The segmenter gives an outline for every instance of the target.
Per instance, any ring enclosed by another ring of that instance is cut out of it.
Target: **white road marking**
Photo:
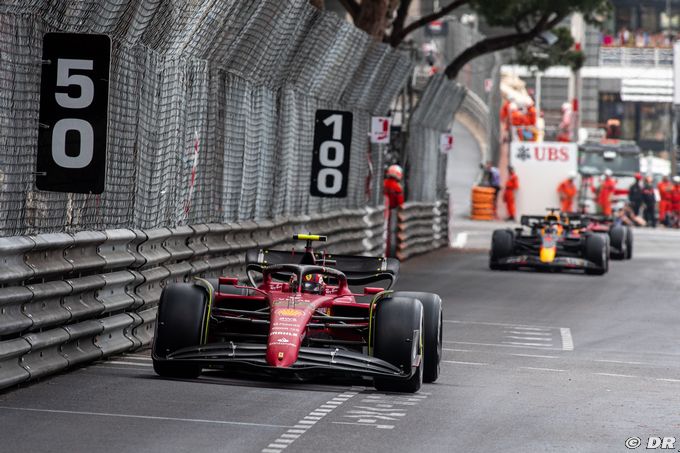
[[[289,429],[267,447],[261,450],[264,453],[279,453],[286,448],[305,433],[328,414],[348,400],[360,393],[358,392],[345,392],[335,397],[314,410],[297,422],[297,424]]]
[[[451,243],[451,247],[455,249],[460,249],[464,248],[467,243],[468,239],[468,233],[466,232],[461,232],[456,235],[455,240]]]
[[[542,355],[526,354],[511,353],[507,354],[510,355],[519,357],[540,358],[553,359],[557,359],[560,357],[556,356]]]
[[[600,359],[596,359],[595,362],[610,363],[624,364],[635,365],[652,365],[640,362],[625,361],[613,360]]]
[[[528,346],[535,347],[544,347],[553,346],[552,342],[547,344],[537,343],[521,342],[503,341],[503,344],[512,345]]]
[[[442,360],[442,362],[447,363],[455,364],[474,365],[488,365],[488,363],[469,362],[459,361],[450,361]]]
[[[668,382],[680,382],[680,379],[662,378],[658,378],[655,380],[659,381]]]
[[[513,330],[506,330],[505,333],[507,333],[515,335],[538,336],[552,336],[552,333],[546,332],[523,331]]]
[[[488,325],[495,326],[510,327],[516,329],[524,330],[545,331],[549,331],[552,329],[556,329],[559,327],[551,326],[534,326],[519,324],[502,323],[486,322],[465,321],[457,320],[444,320],[445,323],[467,324]]]
[[[550,342],[552,341],[552,338],[533,337],[517,336],[511,336],[509,335],[504,338],[523,340],[533,341]]]
[[[562,349],[570,351],[574,350],[573,340],[572,337],[571,332],[569,328],[560,328],[560,332],[562,337]]]
[[[483,343],[473,342],[451,341],[444,341],[444,343],[460,344],[485,346],[502,347],[526,348],[531,349],[554,350],[562,351],[561,348],[544,347],[524,346],[520,346],[512,344]]]
[[[82,411],[31,408],[7,406],[0,406],[0,410],[9,410],[33,412],[51,413],[60,414],[110,417],[155,420],[182,422],[200,423],[224,425],[234,425],[260,427],[284,428],[288,428],[291,426],[283,425],[266,424],[217,420],[180,418],[158,416],[151,416],[130,414],[110,413]]]
[[[596,375],[612,377],[616,377],[633,378],[638,378],[639,376],[632,375],[628,375],[611,373],[601,373],[597,372],[599,373],[593,373]]]
[[[536,367],[519,367],[520,369],[524,369],[540,371],[562,372],[564,372],[567,370],[561,369],[544,368]]]
[[[395,425],[372,425],[364,423],[353,422],[335,421],[331,423],[337,424],[350,425],[359,426],[374,427],[378,429],[393,429]]]

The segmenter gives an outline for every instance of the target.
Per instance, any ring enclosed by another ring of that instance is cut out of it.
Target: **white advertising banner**
[[[371,143],[380,144],[388,144],[390,141],[390,136],[391,118],[387,117],[372,117],[371,126],[371,131],[370,135],[371,139]]]
[[[520,215],[540,215],[546,212],[546,208],[559,208],[560,204],[557,189],[558,185],[572,173],[576,173],[578,166],[578,146],[574,143],[552,142],[512,142],[510,153],[510,163],[514,168],[519,180],[519,188],[516,193],[516,201],[518,220]]]

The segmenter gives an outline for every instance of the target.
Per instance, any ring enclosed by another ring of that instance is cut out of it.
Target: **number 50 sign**
[[[110,40],[108,36],[64,33],[46,33],[43,40],[43,49],[39,125],[36,187],[41,190],[82,193],[103,193],[105,180],[110,56]]]
[[[352,123],[353,117],[352,112],[327,110],[317,110],[315,118],[314,143],[310,192],[312,196],[341,198],[347,196],[347,190],[352,132]]]

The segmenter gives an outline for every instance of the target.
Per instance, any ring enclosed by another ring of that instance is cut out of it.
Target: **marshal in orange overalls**
[[[568,213],[573,212],[573,201],[577,193],[577,189],[573,181],[574,178],[568,178],[561,182],[557,189],[560,201],[561,207],[561,211],[564,213]]]
[[[515,195],[515,191],[519,189],[519,181],[517,176],[512,168],[509,172],[509,178],[506,183],[504,192],[503,199],[506,204],[507,209],[509,218],[514,220],[516,215]]]
[[[661,223],[665,222],[666,214],[670,212],[672,203],[672,196],[673,184],[669,181],[667,177],[664,177],[661,182],[658,183],[657,188],[659,192],[660,196],[659,207],[659,219]]]
[[[616,183],[614,179],[608,176],[607,176],[600,186],[599,189],[597,200],[601,208],[603,215],[608,216],[612,216],[612,202],[611,198],[614,193],[616,189]]]

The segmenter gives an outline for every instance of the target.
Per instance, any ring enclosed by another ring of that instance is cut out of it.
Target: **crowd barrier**
[[[321,246],[336,254],[384,255],[384,207],[357,210],[341,210],[328,214],[270,221],[252,221],[229,224],[205,224],[148,230],[113,229],[100,232],[45,234],[34,236],[0,238],[0,389],[50,374],[107,356],[133,350],[151,344],[158,303],[162,289],[169,283],[188,281],[194,276],[213,277],[224,275],[245,277],[245,250],[252,247],[290,249],[301,244],[292,240],[293,233],[312,232],[328,235],[328,242]]]
[[[444,246],[448,243],[448,201],[437,201],[433,203],[419,202],[407,202],[398,210],[397,241],[397,258],[404,260],[415,255],[425,253]]]

